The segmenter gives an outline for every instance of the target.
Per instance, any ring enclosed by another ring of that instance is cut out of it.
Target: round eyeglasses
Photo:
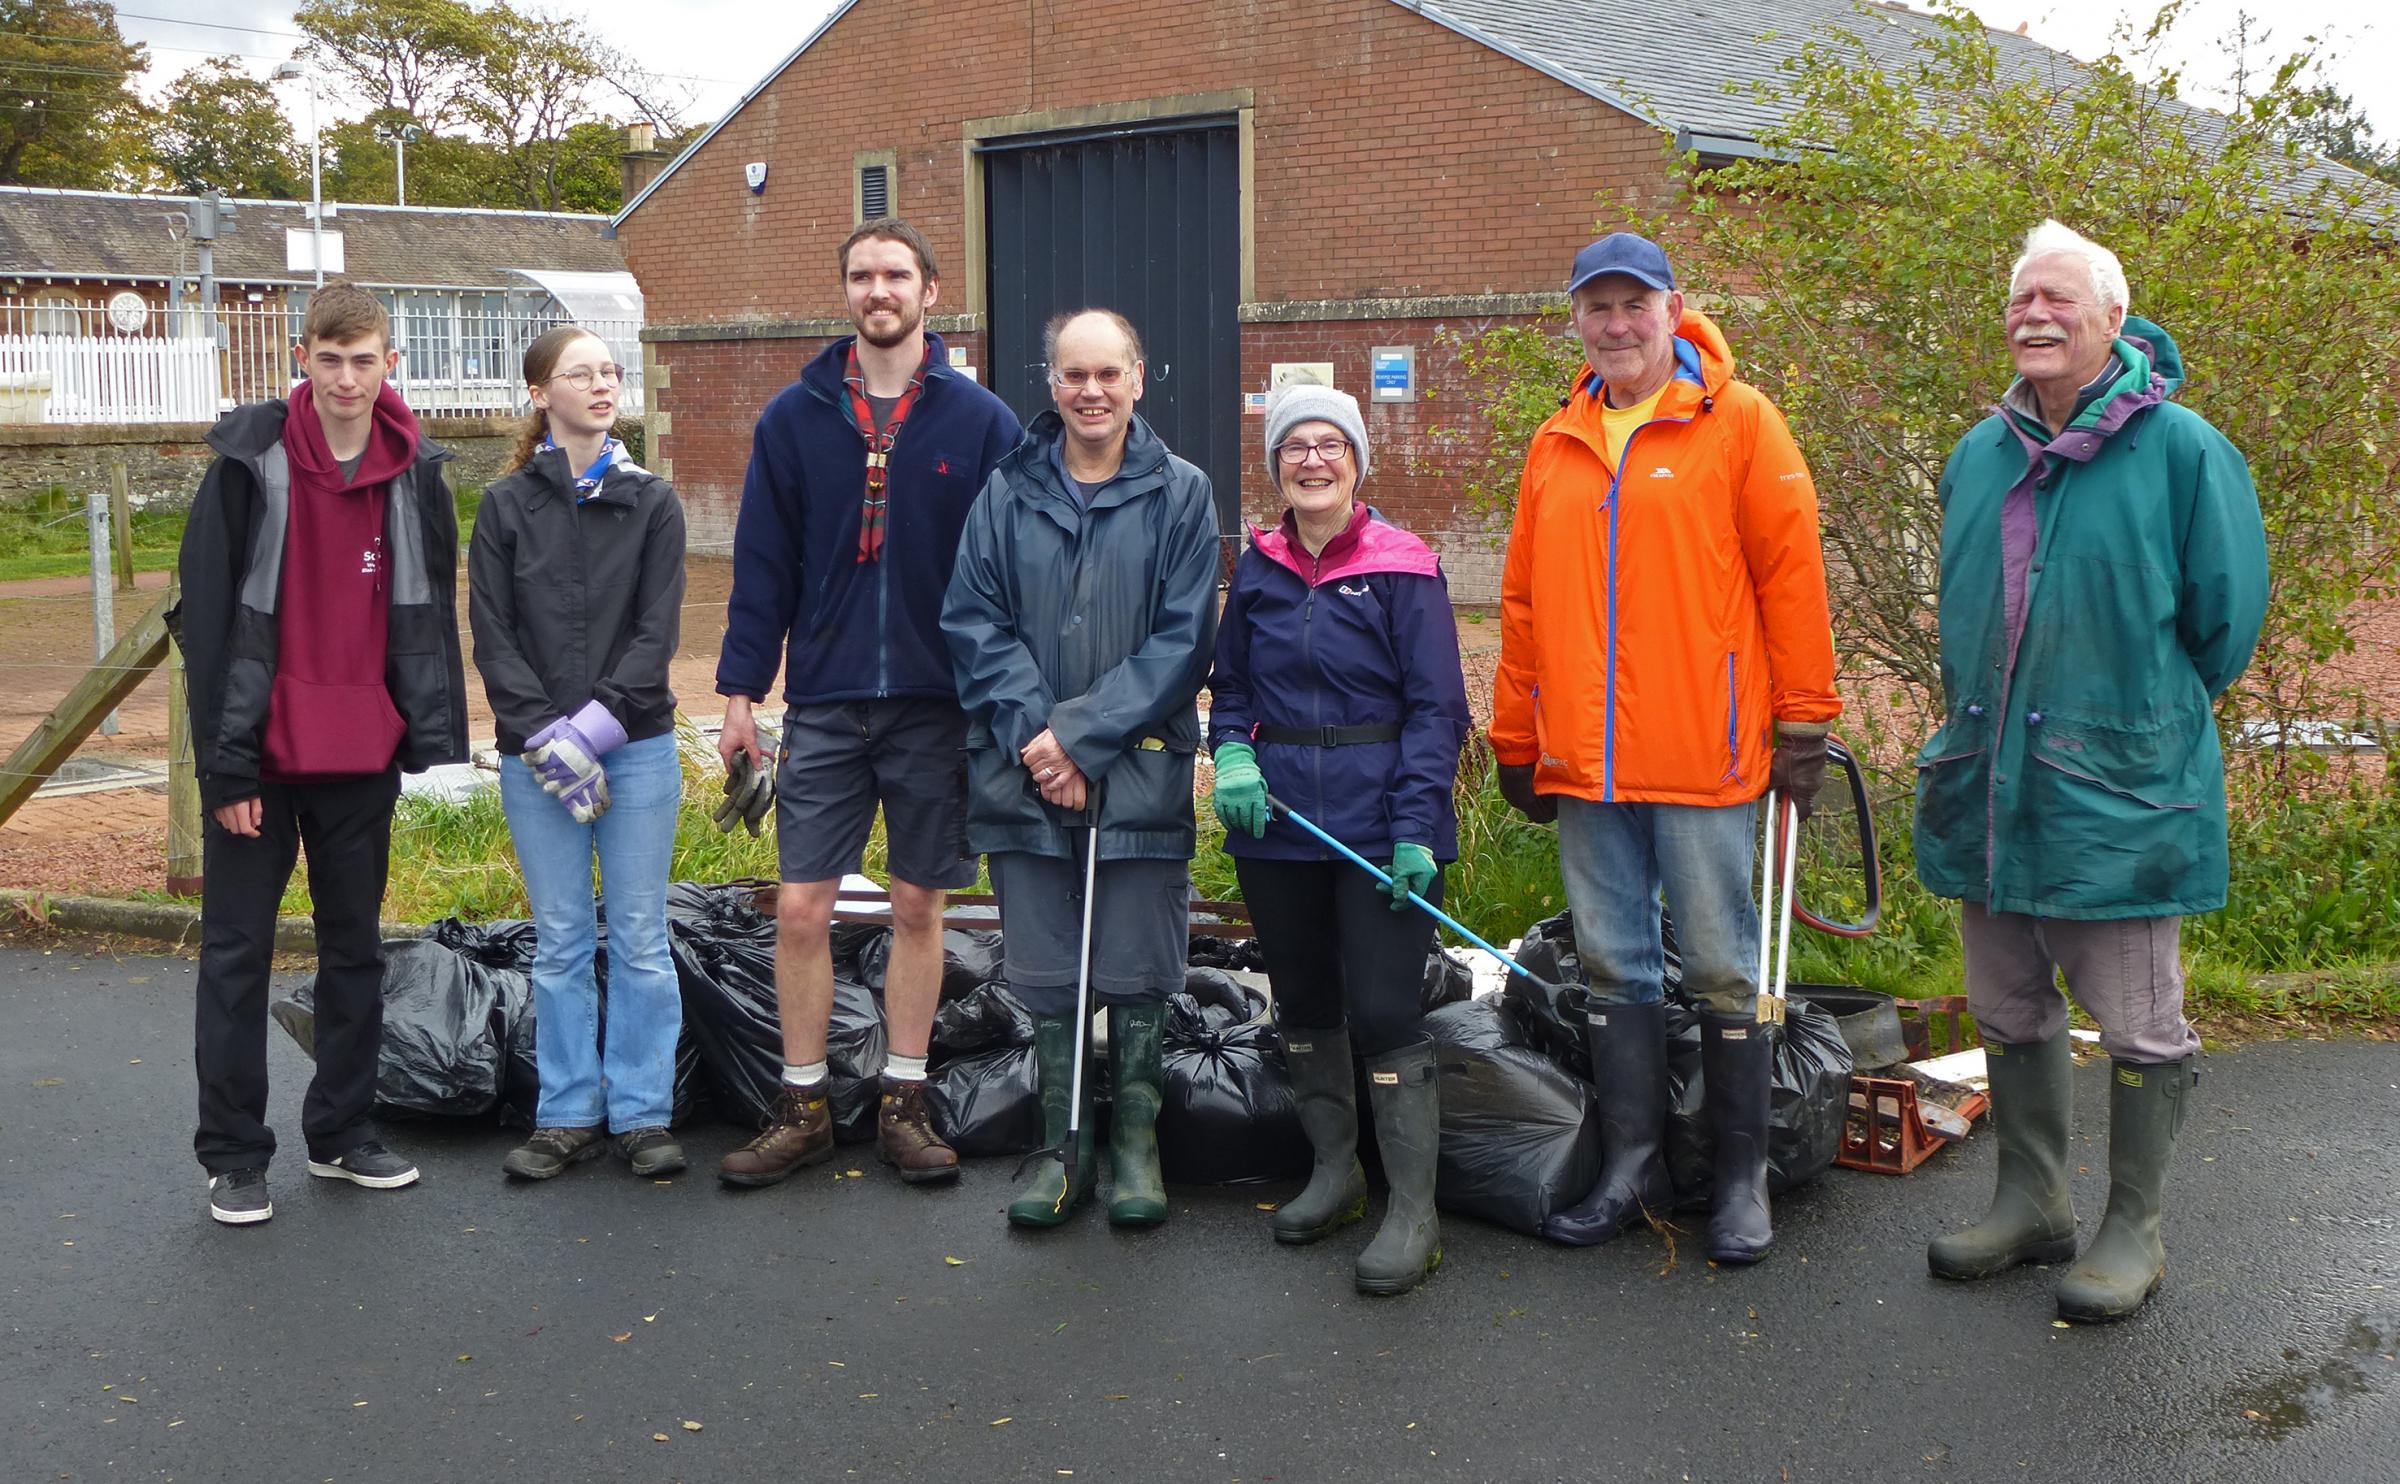
[[[598,367],[581,367],[553,375],[548,381],[564,381],[575,390],[582,391],[588,390],[598,381],[611,385],[622,384],[626,375],[626,367],[606,362]]]

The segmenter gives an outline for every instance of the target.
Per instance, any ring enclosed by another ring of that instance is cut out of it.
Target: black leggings
[[[1423,1041],[1421,998],[1426,959],[1432,944],[1433,920],[1413,905],[1395,913],[1385,889],[1370,875],[1346,861],[1313,862],[1236,857],[1236,869],[1283,1025],[1325,1031],[1348,1023],[1354,1052],[1368,1058]],[[1439,874],[1422,895],[1438,906],[1443,894]]]

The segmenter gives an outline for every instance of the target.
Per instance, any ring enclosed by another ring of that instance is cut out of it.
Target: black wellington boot
[[[1554,1242],[1582,1247],[1604,1243],[1650,1212],[1665,1212],[1672,1199],[1662,1155],[1667,1093],[1664,1004],[1595,1004],[1586,1022],[1601,1124],[1602,1166],[1595,1185],[1576,1206],[1552,1213],[1544,1222],[1543,1235]]]
[[[1431,1042],[1419,1042],[1368,1061],[1370,1099],[1389,1190],[1387,1214],[1380,1230],[1355,1261],[1353,1282],[1359,1292],[1376,1295],[1400,1294],[1417,1286],[1440,1265],[1442,1253],[1435,1201],[1440,1132],[1437,1069]]]
[[[1357,1155],[1358,1127],[1352,1047],[1345,1026],[1322,1031],[1290,1026],[1285,1031],[1285,1058],[1301,1123],[1309,1138],[1315,1160],[1306,1188],[1271,1214],[1272,1229],[1276,1242],[1293,1245],[1312,1243],[1366,1214],[1369,1186]]]
[[[1009,1223],[1025,1227],[1054,1227],[1063,1224],[1074,1207],[1090,1201],[1096,1184],[1096,1142],[1090,1114],[1090,1087],[1086,1082],[1078,1165],[1071,1181],[1063,1160],[1052,1154],[1034,1159],[1030,1179],[1006,1209]],[[1035,1043],[1046,1147],[1058,1145],[1066,1136],[1071,1093],[1076,1029],[1072,1015],[1036,1018]]]
[[[1747,1017],[1726,1017],[1704,1013],[1702,1051],[1707,1114],[1714,1142],[1713,1184],[1707,1246],[1710,1258],[1720,1264],[1747,1265],[1763,1259],[1773,1239],[1768,1192],[1767,1126],[1771,1091],[1772,1044],[1769,1029]]]

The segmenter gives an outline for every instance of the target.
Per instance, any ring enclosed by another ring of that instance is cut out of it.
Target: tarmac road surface
[[[1645,1234],[1579,1253],[1452,1218],[1442,1272],[1415,1296],[1367,1301],[1347,1281],[1361,1228],[1312,1249],[1277,1249],[1256,1206],[1286,1189],[1178,1190],[1163,1229],[1120,1235],[1097,1208],[1043,1237],[1010,1232],[999,1215],[1014,1185],[1007,1161],[976,1162],[953,1191],[902,1188],[861,1145],[773,1190],[730,1192],[707,1173],[744,1131],[705,1122],[685,1134],[696,1172],[664,1185],[635,1181],[613,1157],[534,1188],[503,1181],[506,1131],[405,1126],[391,1135],[426,1171],[418,1188],[372,1193],[306,1176],[297,1121],[307,1062],[273,1030],[276,1219],[242,1231],[210,1223],[190,1146],[190,963],[0,945],[0,1475],[9,1480],[375,1480],[518,1484],[555,1480],[1500,1480],[2189,1480],[2385,1484],[2400,1472],[2400,1046],[2272,1042],[2209,1058],[2169,1195],[2167,1283],[2144,1316],[2108,1329],[2054,1328],[2049,1274],[2034,1270],[1963,1288],[1926,1277],[1923,1240],[1983,1210],[1995,1150],[1987,1133],[1900,1180],[1838,1171],[1778,1204],[1779,1243],[1761,1268],[1719,1272]],[[2089,1232],[2105,1200],[2104,1069],[2082,1070],[2078,1199]]]

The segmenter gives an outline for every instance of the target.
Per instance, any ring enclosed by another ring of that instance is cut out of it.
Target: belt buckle
[[[1340,745],[1336,736],[1338,729],[1335,725],[1325,725],[1320,728],[1320,737],[1318,745],[1323,748],[1330,748]]]

